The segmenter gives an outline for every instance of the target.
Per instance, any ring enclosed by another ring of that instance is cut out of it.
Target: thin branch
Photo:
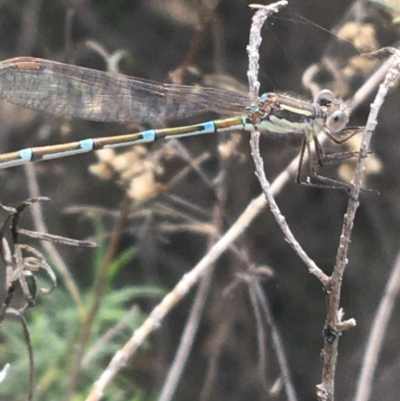
[[[159,397],[159,401],[169,401],[173,398],[193,346],[194,341],[204,309],[206,301],[211,285],[215,266],[210,266],[201,279],[197,293],[183,332],[180,341],[176,354],[165,381]],[[216,229],[210,235],[210,247],[216,242],[216,233],[221,229],[223,221],[223,211],[222,200],[218,195],[218,188],[216,189],[217,197],[218,201],[214,207],[213,213],[212,226]],[[222,184],[219,180],[217,185]]]
[[[255,163],[256,175],[260,182],[264,194],[268,202],[269,207],[284,235],[286,240],[306,265],[310,273],[316,276],[324,286],[328,283],[328,277],[315,263],[306,253],[299,243],[295,238],[279,208],[274,198],[270,183],[267,179],[264,170],[264,165],[262,157],[260,156],[259,145],[259,137],[260,133],[255,130],[252,134],[252,138],[250,142],[252,153],[251,153]]]
[[[374,374],[378,363],[384,337],[386,333],[389,321],[392,315],[396,299],[399,294],[400,288],[400,254],[398,254],[396,262],[389,279],[375,317],[368,341],[357,386],[357,392],[354,401],[367,401],[369,400],[372,387]]]
[[[251,101],[256,101],[258,98],[260,85],[258,81],[259,57],[259,50],[262,40],[260,32],[267,18],[274,13],[278,12],[280,8],[286,7],[289,1],[283,0],[266,6],[254,4],[250,5],[251,8],[258,9],[254,16],[253,15],[250,31],[249,46],[248,44],[247,49],[249,60],[249,66],[247,74],[249,83],[249,97]]]
[[[83,316],[83,303],[77,286],[67,266],[55,246],[50,242],[43,241],[41,244],[51,259],[53,264],[55,265],[63,280],[67,289],[77,305],[80,316]],[[23,167],[27,178],[29,196],[32,198],[36,198],[40,197],[40,191],[37,179],[35,168],[33,164],[29,164]],[[37,203],[31,207],[31,214],[35,230],[42,232],[47,232],[47,228],[44,219],[41,204]]]
[[[174,398],[175,392],[181,378],[194,343],[206,302],[211,286],[215,265],[212,265],[205,273],[201,280],[188,318],[186,322],[174,360],[170,368],[159,397],[159,401],[169,401]],[[217,179],[214,180],[213,187],[215,191],[216,201],[213,210],[212,219],[210,223],[213,228],[209,235],[209,247],[213,246],[218,238],[218,233],[223,230],[224,209],[226,198],[226,187],[225,176],[227,159],[222,157],[220,153],[220,172]],[[201,177],[205,175],[199,168]],[[192,158],[189,158],[190,165],[192,165]]]
[[[258,352],[260,360],[261,373],[264,373],[265,378],[265,364],[262,357],[265,355],[265,345],[266,341],[263,328],[262,327],[262,318],[265,319],[270,329],[272,345],[276,355],[279,367],[280,377],[275,383],[269,391],[270,395],[277,391],[274,387],[281,387],[280,383],[283,383],[286,393],[287,401],[297,401],[297,397],[294,385],[291,378],[289,366],[283,344],[282,337],[277,326],[274,321],[273,315],[271,312],[268,300],[257,276],[257,269],[252,269],[249,274],[241,275],[243,280],[247,281],[251,301],[256,312],[255,317],[257,329],[259,341],[258,348],[259,346]]]
[[[317,394],[320,401],[334,401],[334,388],[338,349],[338,338],[342,330],[355,325],[355,321],[351,320],[343,322],[341,321],[343,313],[340,308],[340,300],[342,279],[348,260],[348,252],[352,230],[357,209],[359,205],[358,199],[362,187],[362,183],[365,170],[364,164],[369,151],[369,147],[372,135],[377,125],[377,117],[380,109],[388,92],[400,74],[400,52],[395,49],[387,49],[395,56],[393,64],[386,74],[384,81],[380,86],[374,101],[371,106],[369,115],[363,136],[354,179],[351,184],[351,195],[349,201],[347,210],[344,216],[343,226],[336,258],[335,266],[326,289],[327,315],[325,330],[325,337],[323,355],[324,365],[323,363],[322,383],[317,386]]]
[[[212,281],[212,277],[214,272],[214,268],[209,268],[201,278],[199,287],[192,307],[184,328],[174,360],[169,370],[158,400],[161,401],[169,401],[173,399],[178,384],[183,372],[192,349],[194,340],[197,333],[198,329]]]
[[[256,276],[250,273],[245,278],[248,283],[247,287],[249,294],[249,298],[251,302],[256,326],[257,340],[257,349],[258,369],[258,373],[266,391],[268,390],[267,377],[267,349],[266,345],[267,343],[267,333],[263,324],[263,316],[261,312],[260,304],[258,301],[256,291],[256,286],[259,285],[258,281],[258,277],[253,277]],[[250,266],[250,271],[255,270],[255,268]]]
[[[134,305],[123,317],[119,322],[110,328],[104,333],[100,336],[87,352],[82,360],[82,369],[87,369],[90,364],[95,364],[102,354],[102,352],[113,340],[125,330],[130,327],[131,322],[138,316],[140,312],[138,306]]]
[[[268,202],[270,209],[274,216],[276,221],[284,234],[286,240],[304,262],[308,268],[310,273],[314,274],[324,285],[327,283],[328,278],[323,272],[306,253],[295,238],[291,231],[274,198],[269,181],[267,179],[264,170],[264,165],[263,160],[260,154],[259,143],[260,132],[252,131],[250,140],[251,152],[255,165],[257,177]],[[249,43],[247,49],[249,56],[249,70],[247,74],[249,81],[249,96],[252,98],[258,97],[258,92],[260,85],[258,81],[259,57],[259,49],[262,39],[261,34],[261,30],[266,18],[271,12],[269,6],[261,7],[260,5],[258,10],[253,17]],[[281,5],[286,5],[286,2],[282,2]]]
[[[295,390],[294,385],[291,379],[289,366],[282,340],[282,337],[274,320],[264,292],[260,284],[256,282],[255,285],[258,302],[260,303],[263,313],[270,327],[273,346],[274,350],[276,354],[285,389],[287,398],[288,401],[297,401],[297,396]]]

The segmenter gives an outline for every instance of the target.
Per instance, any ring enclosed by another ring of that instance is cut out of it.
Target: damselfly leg
[[[322,90],[316,99],[315,104],[320,106],[323,117],[316,115],[314,124],[304,130],[304,134],[300,153],[298,170],[296,176],[296,182],[303,185],[319,188],[341,189],[348,192],[349,188],[345,182],[323,176],[318,173],[318,168],[328,165],[340,163],[350,158],[358,156],[358,151],[349,151],[326,154],[325,153],[318,139],[318,134],[322,132],[334,143],[338,145],[343,144],[349,140],[355,135],[361,131],[360,127],[346,127],[348,120],[345,103],[340,101],[334,97],[333,93],[327,90]],[[303,180],[305,159],[306,151],[308,158],[308,171],[305,178]]]

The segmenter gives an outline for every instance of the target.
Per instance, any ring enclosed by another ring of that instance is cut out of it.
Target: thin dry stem
[[[321,281],[324,286],[328,283],[328,277],[315,263],[306,253],[295,238],[279,208],[274,198],[271,186],[265,175],[263,161],[260,155],[259,146],[259,132],[253,131],[250,143],[252,151],[252,156],[255,163],[256,175],[259,180],[264,194],[268,202],[269,207],[284,235],[286,240],[306,265],[310,273],[314,275]]]
[[[263,316],[261,312],[260,305],[257,299],[256,286],[259,284],[256,277],[250,274],[247,280],[248,286],[249,298],[251,302],[255,321],[256,324],[257,340],[258,372],[258,373],[266,391],[268,391],[268,386],[266,380],[268,376],[267,373],[267,351],[266,347],[267,341],[267,334],[265,328],[263,324]]]
[[[174,398],[176,389],[181,378],[192,348],[199,326],[208,294],[211,287],[212,279],[215,268],[213,264],[205,273],[201,280],[195,299],[180,340],[179,346],[172,364],[170,368],[159,397],[159,401],[168,401]],[[221,178],[215,181],[215,191],[217,200],[213,212],[212,226],[214,230],[210,231],[209,242],[210,248],[215,242],[217,233],[223,228],[224,202],[226,199],[225,174],[226,168],[221,166]],[[222,163],[227,159],[221,159]]]
[[[251,101],[256,101],[258,97],[260,85],[258,81],[259,57],[259,53],[258,51],[262,41],[260,32],[267,18],[274,13],[278,12],[280,8],[288,6],[288,1],[283,0],[266,6],[253,4],[249,6],[252,8],[258,9],[252,19],[252,24],[250,30],[250,40],[247,49],[249,60],[249,68],[247,73],[249,84],[249,97]]]
[[[122,332],[126,330],[134,319],[138,316],[140,312],[138,306],[134,305],[124,316],[118,323],[111,327],[103,334],[96,341],[93,345],[86,353],[82,361],[82,369],[87,369],[90,364],[94,364],[99,357],[102,353],[102,351],[107,345],[111,343],[113,339],[118,337]]]
[[[284,234],[286,240],[308,267],[309,271],[313,274],[325,285],[327,282],[328,278],[323,272],[306,253],[295,238],[291,231],[274,198],[270,184],[265,175],[263,160],[260,154],[259,143],[260,132],[252,131],[250,143],[252,154],[256,169],[256,175],[260,182],[261,186],[269,205],[270,209],[274,216],[276,221]],[[259,49],[262,39],[261,34],[261,30],[266,18],[271,12],[268,7],[260,7],[253,17],[249,43],[247,49],[249,56],[249,69],[248,73],[249,85],[249,93],[250,97],[258,96],[258,92],[260,85],[258,81],[259,57]]]
[[[363,136],[354,179],[351,185],[351,194],[345,215],[334,269],[326,289],[327,315],[325,330],[325,337],[323,355],[323,362],[322,383],[317,386],[317,390],[318,398],[322,401],[334,401],[334,392],[335,374],[337,362],[338,348],[338,340],[340,333],[343,329],[343,323],[345,327],[351,326],[351,321],[341,322],[340,303],[341,287],[343,276],[348,260],[347,256],[349,247],[352,230],[357,209],[359,204],[358,200],[362,185],[362,182],[365,171],[365,160],[368,154],[371,138],[377,124],[377,117],[380,109],[389,90],[394,84],[400,73],[400,53],[394,49],[390,49],[395,56],[394,62],[385,77],[384,81],[380,86],[374,101],[371,106],[369,115]]]
[[[67,289],[71,295],[78,308],[78,311],[81,317],[83,316],[83,303],[77,286],[67,266],[53,243],[42,240],[41,244],[51,259],[53,264],[55,265],[63,280]],[[35,168],[33,164],[27,164],[24,168],[27,178],[29,197],[34,198],[40,198],[40,191],[37,179]],[[41,205],[39,201],[30,208],[35,230],[41,232],[48,232],[44,219]]]
[[[260,284],[255,282],[255,287],[257,295],[258,302],[259,302],[263,312],[263,316],[265,316],[269,326],[270,326],[272,341],[274,349],[276,353],[278,362],[288,401],[297,401],[297,396],[295,390],[294,385],[291,379],[289,367],[288,362],[279,330],[275,323],[264,292]]]
[[[354,401],[369,401],[373,383],[373,379],[378,362],[385,334],[395,305],[395,301],[399,294],[400,288],[400,254],[398,254],[396,262],[394,266],[386,287],[385,292],[382,298],[375,317],[368,341],[362,365],[361,372],[357,386],[357,391]]]

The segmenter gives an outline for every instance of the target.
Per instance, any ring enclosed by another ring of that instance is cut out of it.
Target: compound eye
[[[332,134],[333,133],[337,133],[343,130],[347,124],[348,122],[348,117],[346,113],[341,110],[337,110],[330,115],[329,115],[326,121],[326,126]]]
[[[318,95],[315,101],[315,102],[321,106],[328,106],[335,100],[335,96],[333,92],[327,89],[323,89]]]

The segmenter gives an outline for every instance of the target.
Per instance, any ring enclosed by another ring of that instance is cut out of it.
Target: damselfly
[[[21,165],[26,163],[52,159],[89,152],[93,150],[153,142],[157,140],[240,130],[248,131],[257,130],[282,134],[299,133],[303,135],[303,142],[296,181],[300,183],[301,168],[306,148],[310,156],[311,176],[317,177],[311,155],[315,153],[317,162],[322,165],[324,161],[322,149],[317,138],[318,133],[323,132],[336,143],[342,143],[350,137],[342,135],[348,120],[345,103],[336,98],[330,90],[322,90],[313,103],[307,102],[287,96],[274,93],[266,93],[259,98],[258,104],[250,106],[248,98],[230,91],[204,87],[195,87],[180,85],[162,84],[118,74],[114,74],[36,58],[21,57],[0,62],[0,96],[5,100],[15,104],[60,116],[70,116],[96,121],[125,123],[134,121],[155,120],[160,121],[184,118],[207,111],[212,111],[232,117],[198,124],[179,127],[147,130],[135,133],[94,139],[87,139],[74,142],[26,149],[0,155],[0,168],[4,168]]]

